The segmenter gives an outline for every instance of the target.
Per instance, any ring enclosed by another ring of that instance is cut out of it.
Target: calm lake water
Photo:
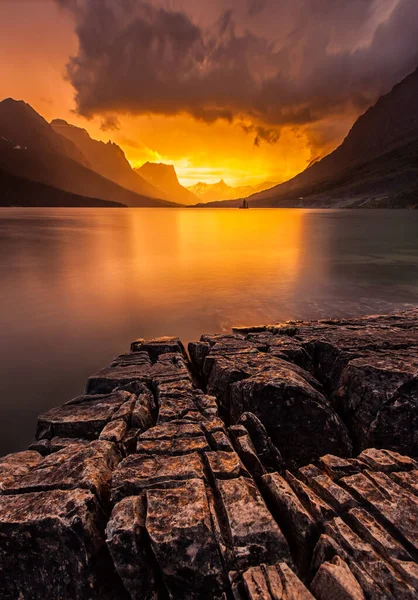
[[[131,338],[178,334],[186,343],[206,332],[228,331],[233,324],[263,323],[292,318],[322,318],[383,312],[418,304],[418,211],[297,210],[81,209],[0,209],[0,454],[23,448],[32,440],[38,413],[80,394],[89,375],[109,363],[112,357],[128,349]]]

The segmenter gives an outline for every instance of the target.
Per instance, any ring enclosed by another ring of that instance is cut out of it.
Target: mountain
[[[0,103],[0,166],[2,170],[18,177],[34,181],[81,196],[121,203],[131,207],[148,206],[176,206],[172,203],[136,193],[121,186],[91,169],[89,161],[72,142],[58,133],[37,113],[28,104],[8,99]]]
[[[36,182],[12,175],[0,169],[0,207],[89,207],[112,208],[125,206],[120,203],[85,197],[74,194]]]
[[[85,129],[72,125],[64,120],[56,119],[51,122],[51,126],[54,131],[73,143],[76,148],[88,159],[90,168],[101,175],[123,187],[136,193],[150,197],[159,198],[164,198],[163,192],[152,185],[132,169],[121,148],[116,144],[110,141],[106,143],[92,139]]]
[[[196,204],[199,200],[191,191],[184,187],[179,183],[175,169],[173,165],[169,165],[162,163],[153,163],[147,162],[139,168],[135,169],[135,172],[161,191],[165,198],[184,204],[191,205]]]
[[[269,190],[252,196],[251,205],[262,206],[370,206],[375,207],[418,206],[418,197],[416,193],[418,186],[418,69],[399,83],[387,94],[383,96],[355,122],[347,137],[336,150],[321,160],[315,162],[303,172],[292,179]]]
[[[264,182],[255,186],[246,186],[234,187],[230,186],[222,180],[217,183],[211,184],[200,182],[188,188],[192,192],[202,201],[206,203],[215,201],[226,200],[241,199],[261,191],[275,186],[275,183],[269,182]]]
[[[44,119],[28,104],[22,101],[17,101],[11,98],[8,98],[0,102],[0,135],[7,141],[11,141],[24,148],[36,148],[41,151],[57,153],[72,159],[85,166],[90,167],[89,163],[81,151],[69,141],[58,134],[49,126],[48,122]]]

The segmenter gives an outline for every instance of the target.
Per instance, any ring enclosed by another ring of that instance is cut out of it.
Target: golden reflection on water
[[[110,362],[113,356],[128,349],[130,340],[137,336],[179,335],[186,342],[205,333],[227,331],[236,323],[265,323],[288,318],[313,318],[387,311],[398,307],[400,302],[418,302],[418,213],[391,212],[389,218],[381,211],[250,210],[134,209],[1,209],[0,214],[0,363],[0,454],[26,446],[30,443],[37,414],[82,392],[87,376]]]

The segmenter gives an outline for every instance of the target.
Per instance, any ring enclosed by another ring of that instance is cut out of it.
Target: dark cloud
[[[79,43],[78,54],[68,63],[68,76],[75,89],[78,113],[88,117],[106,113],[159,114],[170,115],[184,113],[209,122],[219,119],[251,121],[249,133],[254,133],[256,145],[262,140],[275,143],[281,126],[309,126],[325,122],[326,118],[365,110],[378,96],[418,66],[418,0],[313,0],[249,0],[242,11],[242,0],[214,1],[218,13],[215,19],[204,18],[197,10],[206,7],[206,0],[179,0],[180,11],[169,10],[159,3],[133,0],[55,0],[74,15]]]
[[[254,16],[259,14],[266,8],[267,4],[267,0],[249,0],[248,14],[251,16]]]
[[[100,128],[103,131],[115,131],[120,129],[120,124],[119,119],[115,116],[110,115],[112,116],[107,116],[101,121]]]
[[[280,138],[280,130],[278,129],[267,128],[263,126],[250,124],[250,125],[243,123],[239,123],[239,125],[246,134],[255,134],[254,141],[254,146],[259,147],[262,140],[270,144],[274,144],[278,142]]]

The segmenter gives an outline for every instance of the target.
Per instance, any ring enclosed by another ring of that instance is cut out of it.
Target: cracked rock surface
[[[179,338],[137,339],[127,352],[88,379],[85,394],[39,416],[35,440],[30,449],[0,458],[0,600],[164,600],[171,599],[268,600],[410,600],[418,598],[418,351],[418,309],[398,314],[340,320],[277,323],[269,326],[237,327],[231,334],[203,335],[200,341],[189,343],[189,358]]]

